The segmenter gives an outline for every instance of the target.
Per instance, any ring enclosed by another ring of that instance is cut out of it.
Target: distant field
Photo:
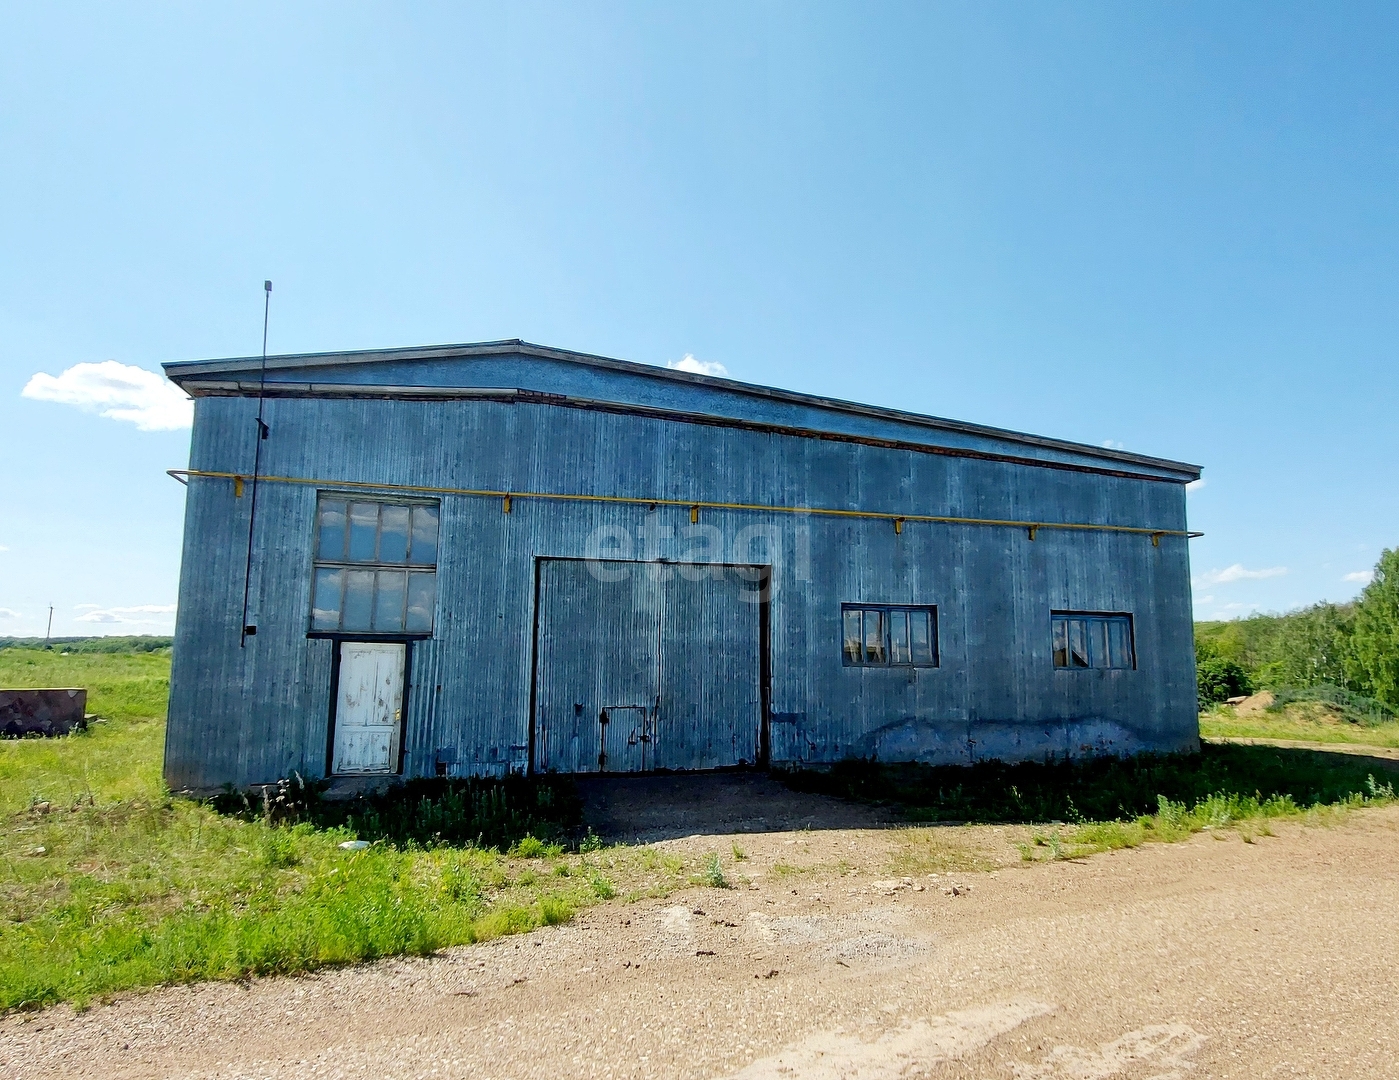
[[[1239,715],[1230,706],[1221,706],[1200,714],[1201,736],[1219,738],[1260,738],[1293,740],[1301,742],[1349,744],[1399,748],[1399,722],[1387,723],[1365,726],[1336,719],[1331,713],[1310,703],[1299,703],[1286,706],[1278,710],[1264,710],[1248,715]]]
[[[66,739],[0,740],[0,815],[10,814],[42,799],[70,804],[89,791],[106,799],[161,798],[160,770],[170,667],[170,654],[130,653],[126,654],[88,653],[64,656],[57,651],[9,648],[0,650],[0,688],[85,687],[89,692],[86,710],[107,721],[94,724],[88,734]]]
[[[50,638],[47,643],[55,654],[82,653],[145,653],[160,652],[168,655],[174,640],[168,636],[136,635],[135,636],[71,637]],[[37,651],[44,648],[45,639],[9,637],[0,636],[0,650],[12,648]]]

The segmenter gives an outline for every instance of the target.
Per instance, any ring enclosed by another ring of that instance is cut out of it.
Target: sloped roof
[[[550,401],[561,405],[622,409],[692,421],[726,423],[818,436],[958,451],[968,454],[1186,482],[1200,477],[1199,465],[995,428],[543,346],[514,339],[470,344],[269,356],[257,357],[166,363],[166,375],[192,396],[257,395],[263,388],[269,396],[362,396],[420,398],[484,397]]]

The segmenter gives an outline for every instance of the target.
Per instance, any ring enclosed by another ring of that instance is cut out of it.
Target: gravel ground
[[[1013,829],[835,829],[678,837],[661,843],[697,852],[744,847],[743,880],[730,889],[692,888],[663,900],[599,905],[566,925],[420,960],[388,962],[289,978],[157,990],[76,1014],[66,1007],[0,1020],[0,1075],[8,1078],[263,1077],[676,1077],[811,1078],[994,1077],[1021,1080],[1399,1076],[1399,968],[1393,958],[1399,920],[1399,808],[1359,812],[1335,828],[1283,826],[1251,843],[1227,833],[1070,862],[1019,864]],[[895,876],[889,868],[911,852],[998,869]]]

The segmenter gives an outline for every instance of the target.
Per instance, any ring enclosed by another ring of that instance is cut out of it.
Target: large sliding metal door
[[[659,690],[662,748],[656,756],[664,768],[707,769],[758,761],[761,713],[761,657],[759,592],[741,575],[751,573],[750,568],[682,567],[695,581],[678,572],[664,586],[662,596]]]
[[[644,573],[631,573],[606,563],[599,573],[590,573],[588,562],[547,559],[540,564],[536,690],[536,768],[561,772],[640,771],[648,766],[642,740],[656,707],[656,670],[659,651],[659,583]]]
[[[762,654],[760,596],[755,568],[551,559],[540,560],[535,701],[535,768],[563,772],[638,772],[659,769],[706,769],[756,762],[760,748]]]

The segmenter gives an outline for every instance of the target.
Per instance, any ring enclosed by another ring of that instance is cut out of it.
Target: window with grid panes
[[[432,633],[434,623],[439,510],[436,503],[369,501],[322,493],[318,501],[311,627],[313,631],[386,634]]]
[[[1053,649],[1053,664],[1056,669],[1131,669],[1135,667],[1132,619],[1129,614],[1104,614],[1069,612],[1054,612],[1051,617]]]
[[[897,667],[936,666],[938,662],[936,608],[932,606],[842,604],[843,661],[846,666]]]

